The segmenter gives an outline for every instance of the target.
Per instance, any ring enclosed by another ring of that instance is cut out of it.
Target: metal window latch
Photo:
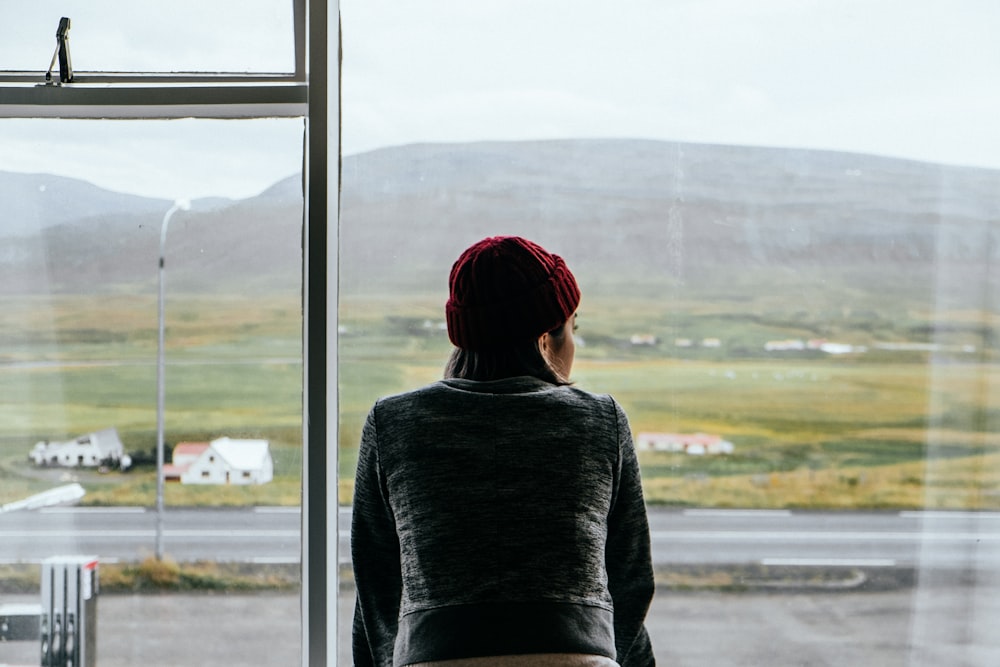
[[[55,66],[57,58],[59,63],[59,77],[60,83],[65,83],[72,82],[73,78],[72,67],[68,43],[69,31],[72,23],[68,17],[61,17],[56,34],[57,45],[45,77],[46,84],[52,84],[52,71]]]

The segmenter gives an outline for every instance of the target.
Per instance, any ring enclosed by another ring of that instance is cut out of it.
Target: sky
[[[798,147],[870,153],[933,162],[1000,168],[1000,41],[993,36],[1000,25],[1000,3],[993,0],[753,0],[479,0],[463,3],[446,0],[342,0],[343,50],[343,154],[412,143],[593,137],[620,137],[746,145]],[[298,169],[301,159],[302,121],[30,121],[0,118],[0,170],[45,171],[80,176],[111,189],[164,197],[251,196]],[[0,69],[44,69],[49,65],[59,16],[72,17],[71,50],[75,70],[287,70],[291,68],[291,0],[175,0],[150,10],[150,4],[121,0],[39,0],[0,3]]]

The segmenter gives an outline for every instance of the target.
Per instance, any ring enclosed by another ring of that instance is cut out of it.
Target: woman
[[[455,347],[443,381],[375,402],[364,426],[357,469],[352,526],[352,554],[357,593],[354,623],[355,665],[445,665],[449,667],[534,665],[573,666],[652,665],[653,655],[643,622],[654,590],[648,528],[636,458],[625,413],[611,397],[591,394],[570,386],[568,379],[574,357],[573,329],[581,291],[563,259],[520,237],[491,237],[472,245],[452,266],[446,312],[449,337]]]

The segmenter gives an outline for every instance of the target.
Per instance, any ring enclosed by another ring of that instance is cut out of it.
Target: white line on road
[[[40,508],[38,512],[44,514],[139,514],[148,511],[143,507],[131,507],[123,506],[121,507],[50,507]]]
[[[742,509],[687,509],[681,513],[686,516],[705,517],[743,517],[747,516],[760,517],[788,517],[792,515],[791,510],[764,510]]]
[[[301,507],[262,506],[259,507],[254,507],[252,512],[262,514],[301,514]]]
[[[949,541],[1000,542],[1000,533],[957,532],[953,533],[918,531],[909,532],[867,531],[835,531],[821,532],[799,531],[651,531],[652,540],[667,541],[734,540],[745,541],[781,540],[790,542],[803,541],[833,541],[858,540],[881,541]]]
[[[765,558],[760,561],[763,566],[805,566],[828,567],[895,567],[896,561],[892,559],[866,558],[854,559],[804,558]]]
[[[299,564],[301,561],[299,557],[285,557],[277,556],[275,557],[252,557],[247,561],[254,564]]]
[[[61,538],[65,540],[74,541],[80,538],[147,538],[155,535],[155,530],[142,530],[6,530],[0,531],[0,538],[25,538],[29,537],[48,538]],[[201,538],[210,540],[214,538],[231,538],[235,539],[256,538],[293,538],[298,540],[300,536],[300,530],[243,530],[221,529],[191,530],[173,530],[169,529],[164,531],[164,536],[170,538]]]
[[[47,558],[30,558],[26,559],[6,558],[0,558],[0,565],[40,564]],[[101,557],[98,559],[100,564],[117,564],[121,562],[121,559],[114,557]],[[6,667],[5,663],[0,663],[0,667]]]
[[[1000,519],[1000,513],[994,512],[943,511],[901,511],[898,515],[902,518],[933,519],[984,519],[995,520]]]

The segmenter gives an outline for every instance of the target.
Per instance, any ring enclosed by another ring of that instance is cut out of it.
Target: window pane
[[[0,132],[13,147],[29,137],[37,154],[33,161],[16,149],[0,157],[0,191],[7,206],[0,238],[0,490],[0,541],[3,545],[0,602],[39,603],[40,561],[59,555],[97,556],[100,584],[97,644],[101,665],[164,664],[294,664],[300,660],[299,588],[302,439],[302,119],[241,121],[0,121]],[[157,494],[159,278],[163,277],[164,387],[162,410],[166,478],[162,530],[158,530]],[[38,642],[0,642],[0,663],[37,664]],[[22,507],[29,497],[46,505],[39,510]]]
[[[662,663],[993,662],[997,656],[1000,471],[997,349],[1000,188],[1000,97],[994,94],[1000,59],[990,28],[1000,16],[990,3],[643,2],[624,10],[608,3],[482,3],[460,9],[434,0],[391,11],[388,3],[347,2],[343,21],[359,36],[344,55],[340,337],[342,475],[352,478],[363,419],[376,397],[412,389],[440,377],[451,349],[444,326],[448,271],[462,250],[487,235],[522,234],[566,258],[583,290],[573,378],[582,389],[615,395],[628,413],[642,466],[659,585],[648,623],[656,655]],[[773,590],[804,592],[775,603]]]
[[[76,72],[250,72],[289,73],[294,70],[293,0],[254,0],[247,2],[178,0],[169,2],[144,3],[141,13],[136,12],[135,4],[126,0],[77,1],[56,3],[47,0],[42,2],[6,3],[0,9],[0,20],[5,34],[0,41],[0,70],[43,71],[47,69],[56,45],[55,35],[61,17],[71,18],[69,37],[71,61]]]

